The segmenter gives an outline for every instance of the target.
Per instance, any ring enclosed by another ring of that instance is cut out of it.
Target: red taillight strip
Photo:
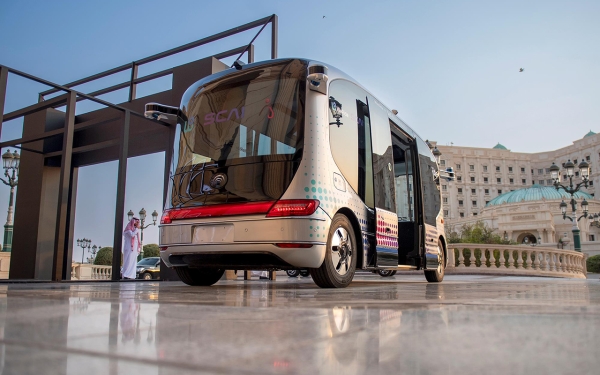
[[[250,202],[203,206],[165,210],[161,219],[161,224],[169,224],[172,220],[176,220],[207,217],[231,216],[240,215],[263,214],[267,213],[274,203],[273,201],[266,201],[262,202]]]
[[[318,200],[302,199],[300,200],[283,200],[277,201],[269,211],[266,217],[278,217],[301,216],[305,216],[312,215],[316,211],[319,206],[320,202]]]
[[[308,216],[313,214],[319,206],[320,202],[317,200],[303,199],[305,200],[281,200],[276,202],[272,201],[236,203],[173,209],[165,210],[161,218],[161,224],[170,224],[173,220],[177,220],[208,217],[216,217],[241,215],[264,214],[268,217]]]

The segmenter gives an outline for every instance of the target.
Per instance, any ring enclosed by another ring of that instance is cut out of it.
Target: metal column
[[[123,218],[125,211],[125,195],[127,168],[127,162],[129,142],[130,116],[130,111],[126,109],[125,113],[122,134],[120,138],[120,146],[118,170],[117,185],[117,193],[115,215],[115,221],[113,247],[112,270],[111,280],[120,280],[121,251],[122,247]]]
[[[65,267],[69,244],[70,216],[72,195],[71,187],[72,177],[72,156],[74,132],[75,120],[75,109],[77,96],[75,92],[71,91],[67,94],[67,103],[65,117],[65,124],[63,132],[63,142],[61,162],[57,216],[55,236],[52,278],[55,281],[60,281],[67,278],[65,273],[70,271],[70,267]]]

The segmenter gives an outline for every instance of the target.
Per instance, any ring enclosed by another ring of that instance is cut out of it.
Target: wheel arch
[[[363,262],[364,256],[363,252],[364,250],[362,234],[361,228],[358,219],[353,211],[347,207],[343,207],[336,212],[336,214],[342,214],[348,218],[353,228],[357,242],[358,251],[359,255],[357,259],[356,269],[361,269],[364,267]]]

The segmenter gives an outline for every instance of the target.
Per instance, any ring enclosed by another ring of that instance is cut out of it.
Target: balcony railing
[[[525,246],[476,244],[448,244],[448,251],[449,261],[447,273],[480,273],[503,274],[558,277],[567,278],[586,278],[587,273],[584,254],[570,250],[561,250],[553,248]]]

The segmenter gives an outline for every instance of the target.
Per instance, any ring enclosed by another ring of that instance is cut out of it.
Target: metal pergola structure
[[[23,137],[0,143],[0,148],[13,147],[22,149],[22,161],[27,162],[28,156],[39,155],[37,161],[42,160],[42,166],[60,167],[59,184],[52,189],[59,191],[56,206],[56,218],[53,241],[51,280],[56,281],[69,280],[73,245],[74,205],[76,194],[77,167],[73,156],[91,155],[86,162],[101,160],[92,153],[109,148],[115,151],[113,160],[118,160],[117,189],[114,226],[112,280],[120,280],[120,266],[127,166],[127,160],[132,148],[138,148],[137,155],[152,153],[130,139],[132,119],[154,123],[163,130],[153,133],[151,128],[146,132],[144,141],[156,141],[165,153],[165,173],[167,177],[172,148],[155,140],[158,136],[164,139],[165,131],[169,133],[168,141],[172,143],[174,128],[169,123],[147,119],[143,114],[143,102],[136,97],[136,85],[172,74],[182,87],[191,85],[198,77],[186,77],[191,69],[183,66],[167,69],[138,78],[138,68],[142,65],[259,27],[261,28],[247,45],[223,52],[208,58],[220,59],[236,56],[239,60],[246,52],[249,63],[254,61],[254,42],[267,25],[271,24],[271,58],[277,58],[277,15],[269,16],[222,32],[64,85],[60,85],[0,64],[0,137],[3,122],[24,117]],[[50,87],[47,91],[39,93],[38,103],[4,114],[4,108],[8,78],[10,73]],[[35,256],[39,250],[13,247],[10,278],[29,279],[36,278]],[[131,77],[128,81],[86,94],[73,88],[127,70],[131,70]],[[22,232],[27,228],[36,227],[42,218],[39,207],[37,217],[28,218],[15,212],[15,234]],[[82,100],[88,100],[104,106],[106,110],[97,111],[85,116],[75,116],[76,103]],[[96,97],[129,87],[129,101],[121,104],[111,103]],[[31,171],[23,170],[21,180],[42,181],[39,175],[26,176]],[[181,88],[176,93],[173,87],[173,95],[180,96],[171,100],[179,106]],[[28,189],[24,183],[19,189],[22,196],[28,194]],[[194,69],[201,63],[208,64],[205,59],[192,62]],[[95,133],[86,137],[83,133],[93,128]],[[65,112],[55,110],[61,106],[66,106]],[[113,131],[118,129],[118,137],[113,139]],[[112,123],[118,124],[117,128],[107,128]],[[36,237],[37,248],[41,240]],[[17,195],[17,209],[20,200]],[[32,132],[30,128],[40,130]]]

